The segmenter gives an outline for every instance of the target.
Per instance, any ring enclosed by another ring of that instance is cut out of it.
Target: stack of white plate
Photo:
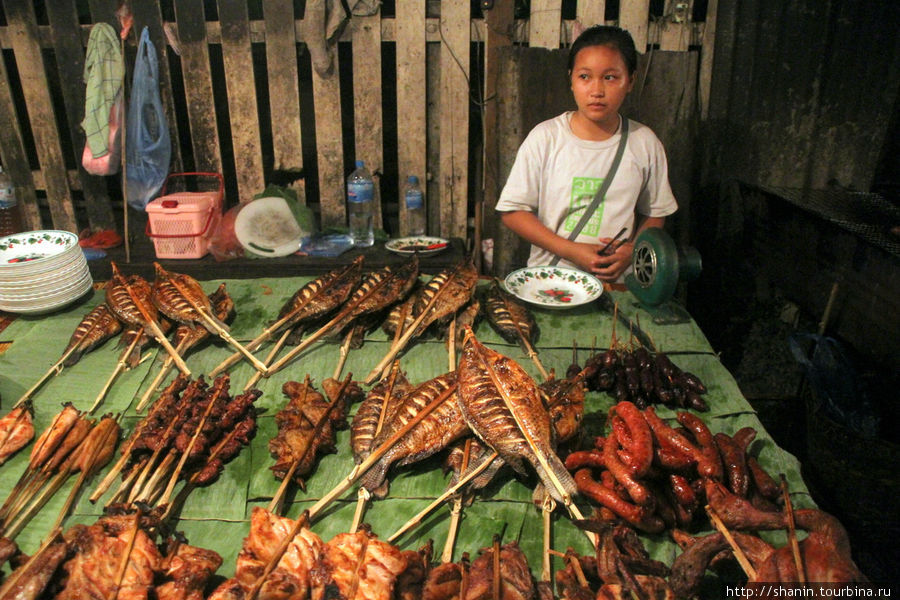
[[[76,235],[68,231],[40,230],[0,237],[0,310],[23,314],[38,314],[53,311],[78,299],[90,290],[93,283],[87,262]]]

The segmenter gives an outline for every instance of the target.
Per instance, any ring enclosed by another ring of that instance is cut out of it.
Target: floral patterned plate
[[[406,255],[410,255],[416,252],[421,256],[435,254],[444,250],[449,246],[449,242],[445,238],[422,236],[408,237],[393,239],[385,243],[385,248],[390,251],[399,254]]]
[[[568,308],[588,303],[598,298],[603,292],[602,282],[592,275],[573,268],[554,266],[534,266],[514,271],[505,277],[504,285],[510,293],[527,302],[549,308]]]
[[[0,238],[0,268],[5,267],[14,268],[19,265],[20,270],[32,270],[27,268],[33,266],[40,261],[57,257],[73,248],[78,248],[78,237],[71,232],[55,230],[42,230],[10,235]]]

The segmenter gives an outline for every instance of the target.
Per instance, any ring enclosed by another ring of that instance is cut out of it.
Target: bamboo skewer
[[[339,359],[334,372],[332,378],[336,380],[338,379],[345,365],[349,352],[349,348],[354,332],[352,327],[351,327],[345,337],[340,347],[339,354]]]
[[[173,366],[173,359],[168,354],[159,372],[139,401],[136,407],[136,412],[141,412],[152,396],[157,390]],[[187,343],[187,339],[183,339],[176,347],[175,349],[179,356],[185,351],[185,346]]]
[[[112,386],[114,382],[122,371],[124,371],[127,365],[127,359],[134,350],[143,335],[144,330],[141,327],[135,334],[133,340],[121,354],[119,359],[112,373],[95,399],[93,404],[87,414],[93,414],[105,398]]]
[[[141,314],[144,320],[143,326],[148,328],[155,339],[166,351],[173,360],[180,371],[187,376],[191,376],[191,372],[184,361],[162,332],[157,322],[146,311],[139,299],[135,298],[133,291],[126,281],[122,283],[135,306]]]
[[[416,525],[422,522],[435,508],[444,503],[446,499],[451,497],[472,480],[484,471],[498,455],[495,451],[486,460],[473,469],[469,471],[452,486],[446,490],[433,501],[425,508],[409,520],[386,540],[391,543]],[[451,546],[450,544],[452,554],[452,543]]]
[[[724,537],[731,547],[735,557],[744,572],[748,577],[750,581],[755,581],[756,577],[756,571],[741,548],[734,539],[730,532],[710,505],[706,505],[705,509],[713,525]]]
[[[284,332],[271,349],[264,362],[267,366],[270,365],[283,347],[293,330],[289,328]],[[262,372],[256,370],[244,386],[243,392],[246,392],[253,388],[263,376]]]
[[[35,515],[59,489],[70,475],[69,471],[63,471],[58,473],[49,479],[49,484],[40,493],[36,498],[32,497],[29,505],[22,512],[16,511],[16,517],[3,527],[3,536],[13,540]]]
[[[134,546],[140,524],[141,512],[139,508],[134,517],[134,523],[129,535],[125,551],[120,561],[116,574],[115,584],[113,593],[112,600],[116,600],[120,590]]]
[[[227,329],[202,306],[188,293],[184,290],[183,286],[174,279],[169,279],[169,281],[176,289],[188,302],[215,333],[247,358],[256,369],[263,373],[266,373],[266,365],[254,356],[250,351],[231,336]]]
[[[31,398],[44,383],[52,376],[57,375],[62,371],[64,362],[77,348],[79,344],[75,344],[65,352],[60,359],[49,368],[47,372],[22,395],[12,407],[15,408]]]
[[[542,565],[541,580],[549,583],[551,580],[551,561],[550,557],[551,541],[551,515],[555,508],[555,503],[549,493],[545,490],[542,505],[543,537]]]
[[[782,473],[780,476],[782,493],[784,500],[784,509],[787,516],[788,530],[788,535],[798,575],[799,583],[806,584],[806,575],[803,561],[796,533],[796,528],[794,514],[787,483],[786,476]]]
[[[371,494],[368,489],[361,487],[357,489],[357,501],[354,513],[354,517],[348,533],[356,533],[362,521],[368,502],[371,498]]]
[[[493,537],[492,576],[492,600],[501,600],[501,589],[502,581],[500,573],[500,540],[499,536],[495,534]]]
[[[311,345],[329,333],[331,328],[347,316],[344,310],[341,312],[294,348],[287,354],[275,363],[266,369],[266,376],[270,376],[280,370],[295,357]]]
[[[438,406],[456,392],[456,384],[446,389],[436,398],[424,407],[389,439],[376,449],[361,463],[354,466],[344,480],[319,500],[314,506],[309,509],[309,519],[313,518],[339,496],[348,489],[363,475],[400,439],[416,426]]]
[[[433,306],[441,294],[437,294],[431,298],[417,318],[410,325],[396,343],[391,348],[381,361],[368,375],[365,381],[366,385],[371,385],[383,370],[389,365],[415,334],[419,326],[428,316]]]

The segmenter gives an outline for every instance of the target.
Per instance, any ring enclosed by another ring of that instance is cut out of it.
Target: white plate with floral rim
[[[42,263],[55,261],[74,248],[80,249],[77,236],[71,232],[54,230],[39,230],[10,235],[0,238],[0,269],[12,271],[28,271],[39,268]]]
[[[440,237],[418,236],[411,236],[402,238],[392,239],[385,243],[385,248],[390,251],[398,254],[407,255],[411,255],[417,252],[420,255],[428,255],[435,254],[444,250],[449,246],[448,240]]]
[[[522,300],[530,303],[548,308],[561,309],[579,306],[596,300],[603,292],[602,282],[595,276],[573,268],[557,266],[536,266],[519,269],[508,274],[503,283],[507,290]]]

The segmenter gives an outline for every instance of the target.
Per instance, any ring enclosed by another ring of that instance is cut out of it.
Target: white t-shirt
[[[538,124],[529,134],[519,149],[508,179],[496,207],[497,212],[523,211],[534,212],[542,223],[562,237],[568,238],[609,171],[620,140],[620,130],[609,139],[602,141],[591,141],[578,138],[570,128],[571,111]],[[596,243],[602,237],[612,238],[624,227],[628,228],[622,239],[632,236],[636,212],[649,217],[664,217],[677,211],[677,204],[669,184],[666,155],[662,144],[650,128],[633,120],[629,120],[629,133],[623,157],[611,185],[602,201],[575,241]],[[548,265],[556,255],[533,244],[527,266]],[[562,259],[560,265],[575,266]]]

